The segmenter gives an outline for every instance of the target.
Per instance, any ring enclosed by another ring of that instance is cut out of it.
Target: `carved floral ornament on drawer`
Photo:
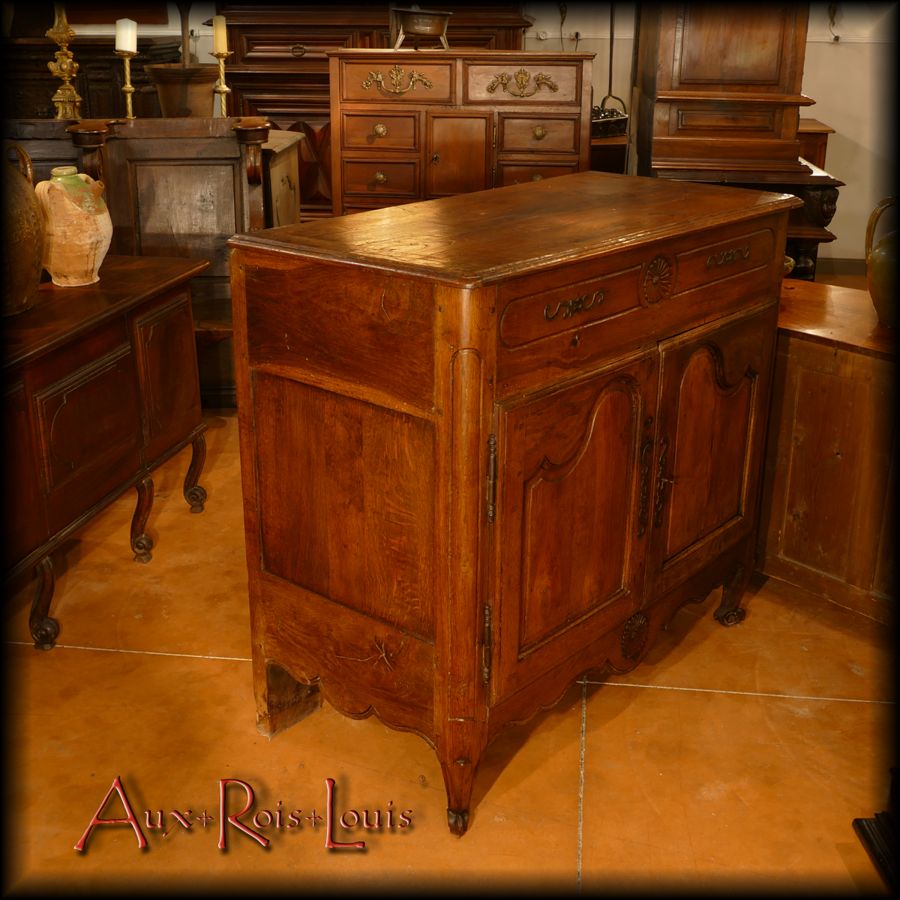
[[[433,87],[433,83],[425,76],[414,70],[409,73],[407,86],[403,87],[404,70],[398,65],[394,65],[387,75],[393,87],[386,88],[384,82],[384,75],[380,72],[370,72],[368,78],[362,81],[362,86],[366,91],[374,85],[381,93],[398,95],[403,94],[415,88],[418,83],[429,89]]]
[[[546,88],[553,92],[557,92],[559,88],[549,75],[540,72],[535,76],[533,85],[529,85],[532,75],[522,67],[512,76],[507,73],[503,73],[496,76],[487,87],[488,93],[493,93],[501,86],[503,91],[517,97],[531,97],[541,88]],[[513,81],[515,86],[510,86]]]

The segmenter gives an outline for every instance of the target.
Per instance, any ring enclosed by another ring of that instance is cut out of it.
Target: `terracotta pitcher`
[[[865,249],[868,289],[880,322],[887,327],[894,327],[896,322],[897,302],[895,296],[896,279],[895,275],[896,257],[896,231],[891,231],[873,246],[873,241],[880,218],[887,209],[895,205],[895,198],[891,197],[884,200],[874,209],[869,218],[866,234]]]
[[[78,173],[76,166],[61,166],[51,169],[51,180],[40,182],[35,188],[44,216],[44,234],[45,238],[43,264],[49,273],[54,284],[66,287],[90,284],[99,280],[99,270],[110,246],[113,228],[110,215],[102,194],[104,184],[83,173]]]
[[[3,217],[4,229],[3,237],[4,269],[2,313],[5,316],[17,314],[29,308],[36,300],[41,277],[44,241],[43,215],[33,186],[33,170],[31,158],[21,145],[13,144],[9,146],[18,154],[18,166],[8,159],[4,168],[4,183],[3,187],[4,205]]]

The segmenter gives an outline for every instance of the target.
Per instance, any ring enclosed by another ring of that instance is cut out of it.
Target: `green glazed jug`
[[[881,201],[871,214],[867,226],[865,248],[868,290],[880,322],[887,327],[895,327],[897,309],[895,295],[896,279],[895,275],[896,255],[896,231],[891,231],[873,246],[873,242],[879,221],[884,211],[895,205],[895,198],[891,197]]]

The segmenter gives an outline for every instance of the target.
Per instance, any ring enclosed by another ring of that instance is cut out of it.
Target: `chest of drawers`
[[[332,133],[332,182],[335,214],[440,197],[572,173],[590,168],[591,54],[522,53],[479,51],[387,51],[349,50],[329,53]]]
[[[725,586],[715,617],[727,625],[742,619],[741,593],[752,571],[787,216],[798,199],[783,195],[591,172],[236,236],[230,243],[241,452],[258,725],[274,734],[314,709],[322,696],[348,716],[376,715],[393,727],[414,731],[433,744],[445,775],[450,829],[459,835],[467,829],[473,780],[484,749],[502,728],[554,703],[588,669],[630,670],[641,661],[676,608]]]

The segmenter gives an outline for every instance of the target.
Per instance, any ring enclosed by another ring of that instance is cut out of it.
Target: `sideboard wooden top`
[[[108,255],[99,271],[100,281],[90,285],[71,287],[58,287],[49,282],[41,284],[36,305],[3,321],[3,363],[6,370],[18,365],[38,354],[46,353],[111,315],[122,315],[154,294],[179,285],[202,272],[209,265],[208,260],[193,258],[127,256]]]
[[[367,211],[329,219],[235,235],[228,244],[233,247],[256,247],[425,277],[459,285],[489,284],[513,275],[523,275],[579,259],[596,258],[634,246],[757,218],[802,204],[796,196],[736,188],[588,171],[529,183]]]
[[[854,288],[787,278],[783,283],[779,311],[779,331],[799,335],[816,342],[843,349],[849,349],[869,355],[894,358],[896,351],[896,336],[893,330],[880,323],[868,291]]]

